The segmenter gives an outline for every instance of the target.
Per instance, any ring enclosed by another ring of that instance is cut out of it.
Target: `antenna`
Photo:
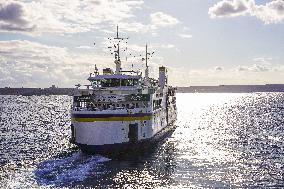
[[[117,49],[114,51],[116,54],[116,60],[119,60],[120,62],[120,43],[121,41],[129,39],[129,37],[125,38],[121,37],[119,37],[119,32],[118,31],[119,27],[117,25],[116,37],[112,39],[117,40],[118,40],[117,44],[113,46]]]
[[[154,53],[155,52],[149,53],[148,50],[148,46],[146,43],[146,47],[145,58],[142,58],[142,61],[146,60],[146,63],[145,76],[147,82],[149,78],[149,68],[148,64],[149,56],[148,58],[149,54],[152,58],[152,56]]]
[[[146,43],[146,68],[148,68],[148,45]]]
[[[95,76],[99,75],[99,73],[96,63],[95,66],[95,72],[94,70]]]
[[[117,40],[119,38],[118,35],[118,24],[117,27],[117,38],[116,36]]]
[[[119,33],[118,31],[119,27],[117,25],[116,30],[116,37],[112,38],[108,38],[110,43],[111,42],[113,41],[113,46],[108,47],[108,49],[110,49],[111,54],[114,54],[115,59],[114,63],[116,64],[116,74],[120,74],[121,72],[121,67],[120,50],[120,43],[121,41],[129,39],[128,37],[126,38],[121,37],[120,38]],[[113,51],[111,50],[114,49]],[[127,61],[127,58],[126,59]]]

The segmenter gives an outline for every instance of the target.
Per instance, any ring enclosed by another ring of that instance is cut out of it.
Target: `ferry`
[[[147,149],[164,138],[175,129],[175,122],[177,117],[176,98],[176,88],[168,85],[167,69],[163,66],[159,67],[159,74],[158,79],[149,78],[149,68],[148,64],[149,58],[153,53],[149,53],[147,45],[145,55],[142,59],[143,64],[146,63],[145,69],[144,73],[137,71],[124,71],[121,66],[120,47],[120,43],[127,38],[118,37],[118,26],[115,38],[108,38],[114,42],[112,48],[114,53],[115,72],[110,68],[105,68],[101,75],[95,65],[95,72],[90,74],[88,81],[91,83],[85,89],[81,89],[79,84],[73,99],[73,103],[71,109],[71,135],[70,142],[78,146],[84,152],[89,154],[116,155],[138,152]]]

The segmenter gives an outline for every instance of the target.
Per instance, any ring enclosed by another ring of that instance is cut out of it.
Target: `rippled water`
[[[98,155],[86,155],[82,153],[68,142],[70,133],[69,129],[70,121],[69,111],[71,98],[66,96],[34,96],[30,97],[14,96],[0,96],[0,188],[82,188],[86,187],[93,188],[217,188],[284,187],[284,146],[283,142],[284,134],[284,93],[256,93],[252,94],[177,94],[178,115],[177,128],[174,133],[155,148],[151,149],[148,154],[141,156],[135,156],[129,159],[116,160]]]

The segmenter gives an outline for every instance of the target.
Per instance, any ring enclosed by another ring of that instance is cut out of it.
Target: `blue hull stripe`
[[[140,117],[151,116],[154,114],[150,113],[137,113],[135,114],[71,114],[72,118],[102,118],[119,117]]]

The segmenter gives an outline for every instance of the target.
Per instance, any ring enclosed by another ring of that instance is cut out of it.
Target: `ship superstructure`
[[[115,72],[110,68],[103,69],[103,74],[99,74],[97,67],[88,79],[90,83],[86,89],[78,89],[76,94],[73,98],[73,104],[71,112],[72,122],[71,126],[72,134],[71,141],[81,148],[81,150],[88,153],[109,154],[117,154],[126,153],[132,150],[138,150],[143,148],[147,148],[148,144],[154,143],[164,137],[167,133],[173,129],[177,114],[176,111],[176,99],[175,94],[176,88],[168,86],[167,68],[163,67],[159,67],[159,79],[157,80],[149,77],[149,69],[148,62],[150,53],[149,53],[146,45],[146,51],[145,56],[146,66],[144,76],[137,71],[123,71],[121,67],[120,50],[120,41],[124,39],[119,37],[117,28],[117,36],[112,39],[117,40],[114,51],[115,59]]]

